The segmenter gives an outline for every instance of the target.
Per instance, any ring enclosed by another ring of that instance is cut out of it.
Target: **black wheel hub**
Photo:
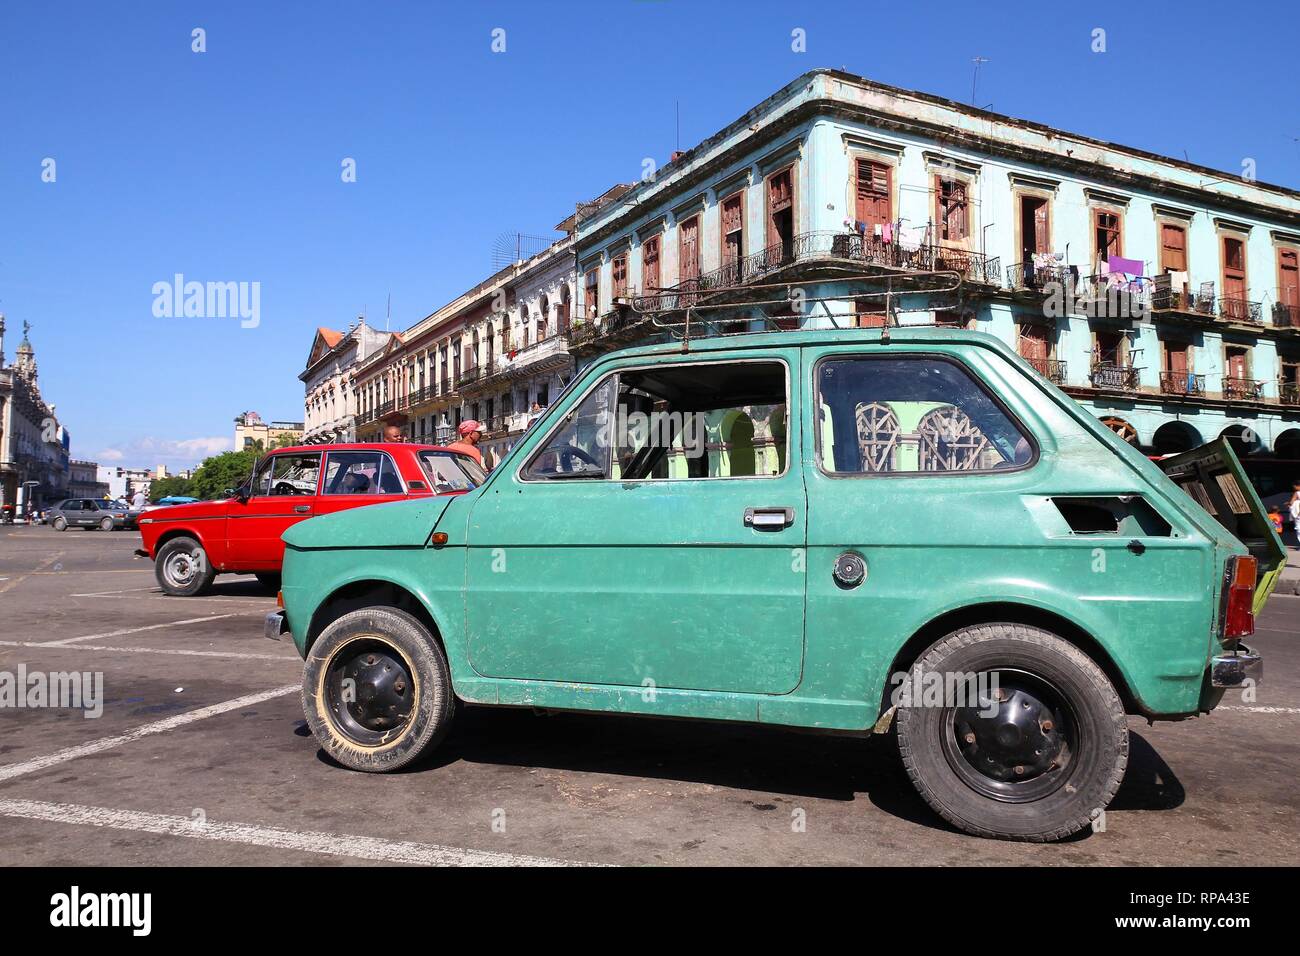
[[[992,696],[980,699],[975,706],[952,708],[944,747],[950,763],[971,788],[1004,802],[1022,802],[1038,799],[1061,787],[1069,775],[1074,725],[1062,695],[1052,685],[1030,675],[1013,672],[998,672],[998,687]]]
[[[331,664],[327,680],[328,707],[339,727],[346,735],[360,743],[373,746],[392,738],[405,727],[413,714],[415,699],[413,678],[403,657],[387,645],[379,642],[366,642],[345,648],[344,653]]]

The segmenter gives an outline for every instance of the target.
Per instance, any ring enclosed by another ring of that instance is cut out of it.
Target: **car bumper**
[[[264,637],[272,640],[279,641],[282,635],[290,631],[283,608],[267,613],[264,619]]]
[[[1248,684],[1256,687],[1262,681],[1263,669],[1262,657],[1245,646],[1240,644],[1235,653],[1214,656],[1211,661],[1210,674],[1211,686],[1215,688],[1232,688]]]

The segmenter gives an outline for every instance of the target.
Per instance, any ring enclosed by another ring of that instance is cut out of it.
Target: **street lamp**
[[[445,445],[451,442],[452,434],[452,429],[444,411],[440,418],[436,430],[436,439],[438,444]]]

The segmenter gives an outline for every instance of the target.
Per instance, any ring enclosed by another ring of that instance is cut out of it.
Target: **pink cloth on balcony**
[[[1137,277],[1144,276],[1144,262],[1140,260],[1134,260],[1112,255],[1108,258],[1107,262],[1110,273],[1125,273]]]

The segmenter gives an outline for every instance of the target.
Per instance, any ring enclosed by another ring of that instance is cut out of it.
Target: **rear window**
[[[486,477],[482,469],[473,459],[444,452],[423,451],[419,454],[420,462],[435,492],[440,494],[458,491],[467,491],[483,483]]]

